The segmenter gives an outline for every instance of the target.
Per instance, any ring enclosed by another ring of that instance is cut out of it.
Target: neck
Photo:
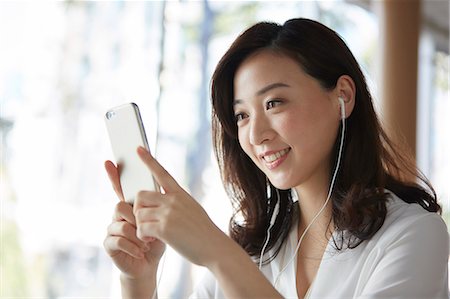
[[[295,187],[295,191],[297,192],[299,200],[298,199],[300,217],[299,218],[299,232],[302,232],[313,220],[322,208],[326,201],[330,186],[330,180],[329,175],[325,175],[321,178],[317,178],[316,180],[305,183],[299,186]],[[332,208],[331,199],[330,199],[319,216],[318,216],[309,230],[311,232],[317,232],[323,235],[328,227],[332,212]]]

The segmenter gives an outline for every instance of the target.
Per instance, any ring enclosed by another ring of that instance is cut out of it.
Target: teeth
[[[265,161],[270,163],[273,162],[278,159],[282,156],[286,154],[289,150],[290,149],[285,149],[276,153],[269,155],[263,157]]]

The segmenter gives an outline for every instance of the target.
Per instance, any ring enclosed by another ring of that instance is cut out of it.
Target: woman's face
[[[318,184],[329,181],[330,165],[330,157],[337,134],[340,120],[338,96],[334,90],[328,91],[322,88],[318,81],[306,74],[296,61],[286,56],[267,51],[263,51],[249,57],[239,66],[234,79],[234,109],[238,130],[239,143],[245,152],[266,175],[274,186],[280,189],[286,189],[309,184]]]

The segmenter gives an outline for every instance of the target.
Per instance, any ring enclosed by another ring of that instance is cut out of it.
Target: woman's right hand
[[[105,161],[105,168],[111,181],[113,188],[120,200],[115,209],[112,223],[108,226],[107,235],[104,241],[105,250],[122,273],[122,277],[133,280],[138,280],[142,279],[146,280],[151,279],[156,276],[157,267],[165,249],[165,244],[157,239],[145,243],[137,238],[136,231],[136,222],[132,206],[124,201],[123,194],[120,185],[120,181],[117,167],[110,161]]]

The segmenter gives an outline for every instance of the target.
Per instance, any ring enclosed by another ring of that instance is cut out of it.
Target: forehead
[[[286,55],[275,53],[271,51],[263,51],[252,55],[244,60],[238,68],[233,81],[234,85],[234,98],[245,98],[250,96],[254,96],[257,92],[265,87],[275,83],[281,83],[292,86],[306,78],[306,74],[302,69],[298,62]]]

